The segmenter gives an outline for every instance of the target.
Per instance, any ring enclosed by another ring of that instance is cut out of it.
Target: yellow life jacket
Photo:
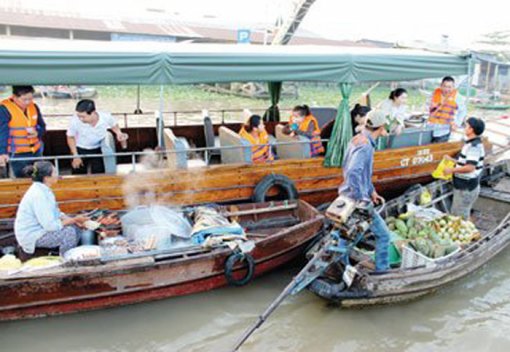
[[[272,154],[270,146],[268,145],[269,141],[269,137],[266,131],[261,132],[258,138],[255,138],[242,127],[239,133],[241,137],[249,142],[253,145],[252,150],[252,161],[255,163],[260,163],[274,160],[273,154]]]
[[[20,107],[10,98],[9,98],[2,101],[1,105],[6,107],[11,116],[9,124],[8,151],[9,154],[27,153],[36,153],[41,147],[41,143],[38,137],[30,138],[28,136],[27,128],[37,129],[38,115],[36,105],[33,103],[29,104],[26,111],[22,111]]]
[[[312,157],[317,156],[325,151],[324,150],[322,143],[320,134],[320,130],[317,119],[311,114],[310,114],[305,117],[303,121],[299,124],[298,129],[303,132],[308,132],[310,123],[314,124],[314,129],[312,133],[311,144],[311,153]],[[292,115],[289,120],[289,123],[292,124],[294,119]]]

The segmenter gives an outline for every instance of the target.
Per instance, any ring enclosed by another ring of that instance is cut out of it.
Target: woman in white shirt
[[[389,127],[389,132],[393,134],[399,134],[403,131],[405,127],[404,122],[409,116],[407,112],[407,101],[408,95],[407,91],[403,88],[397,88],[391,92],[388,99],[384,100],[381,104],[379,108],[386,115],[388,120],[387,124]]]
[[[77,246],[79,241],[79,232],[75,225],[81,226],[88,218],[81,216],[72,218],[60,212],[54,195],[50,187],[59,181],[55,169],[51,163],[47,161],[39,161],[25,168],[24,171],[26,175],[32,178],[33,182],[31,186],[24,195],[17,210],[14,226],[15,237],[18,243],[25,253],[33,254],[36,248],[58,248],[61,256],[68,250]]]
[[[67,142],[71,152],[75,157],[72,162],[73,174],[87,174],[90,165],[91,173],[104,173],[105,169],[104,162],[102,157],[79,157],[89,155],[102,154],[101,147],[102,142],[107,136],[108,129],[112,130],[116,136],[117,141],[124,144],[128,138],[127,134],[122,133],[115,119],[111,114],[97,111],[93,100],[85,99],[78,102],[76,108],[76,114],[71,118],[70,125],[67,131]]]

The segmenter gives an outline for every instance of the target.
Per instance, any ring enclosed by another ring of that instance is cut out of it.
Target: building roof
[[[176,21],[163,21],[121,20],[113,20],[81,17],[76,15],[50,13],[37,10],[20,10],[0,9],[0,24],[15,26],[69,30],[139,34],[162,36],[172,36],[191,39],[198,42],[210,41],[223,42],[237,42],[237,28],[224,26],[187,23]],[[357,43],[353,41],[322,38],[308,31],[301,29],[294,35],[289,44],[294,45],[330,45],[374,47],[378,46],[371,43]],[[264,42],[264,35],[262,31],[252,30],[251,37],[251,43],[261,44]],[[268,35],[267,41],[271,42],[272,36]]]
[[[196,38],[201,36],[189,27],[175,21],[163,23],[159,23],[139,22],[131,20],[115,20],[97,19],[50,14],[40,11],[16,10],[0,9],[0,24],[15,26],[20,26],[42,28],[91,31],[102,32],[129,33]]]

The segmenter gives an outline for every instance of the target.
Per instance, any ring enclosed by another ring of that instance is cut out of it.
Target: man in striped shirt
[[[484,147],[481,138],[485,128],[485,123],[479,118],[472,117],[467,120],[465,130],[466,141],[457,160],[454,168],[445,169],[444,172],[447,175],[453,174],[453,185],[454,187],[453,200],[451,211],[452,215],[461,216],[468,221],[472,207],[478,196],[480,191],[480,178],[483,168],[483,162],[485,155]]]

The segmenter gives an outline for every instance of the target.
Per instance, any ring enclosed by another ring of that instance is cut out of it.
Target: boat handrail
[[[173,116],[171,126],[178,126],[178,115],[193,114],[201,114],[203,110],[186,110],[164,111],[160,112],[156,110],[146,111],[140,113],[132,112],[112,112],[111,115],[117,117],[122,117],[124,122],[124,128],[128,128],[128,118],[153,116],[160,113],[162,114],[164,120],[165,115],[169,115]],[[223,109],[205,109],[212,115],[221,114],[220,124],[226,124],[225,118],[227,113],[243,113],[244,109],[240,108],[227,108]],[[44,118],[59,118],[63,117],[67,118],[71,117],[74,113],[44,113]],[[267,111],[267,108],[250,108],[250,111],[255,112],[263,112]],[[293,109],[290,107],[279,108],[280,112],[289,112]],[[234,123],[237,121],[231,121]]]
[[[64,160],[74,159],[78,157],[82,159],[86,158],[109,157],[131,157],[132,172],[136,172],[136,164],[137,166],[136,158],[147,155],[164,155],[182,153],[190,153],[203,152],[205,157],[204,161],[209,161],[208,154],[211,150],[227,150],[247,148],[262,146],[269,146],[274,147],[286,145],[308,144],[312,141],[303,141],[295,140],[297,141],[285,142],[277,142],[262,144],[239,145],[229,146],[205,147],[194,147],[183,150],[165,149],[157,150],[133,151],[117,152],[105,154],[91,154],[74,156],[76,155],[65,155],[47,156],[33,157],[15,158],[16,161],[29,161],[33,162],[47,160],[55,161],[55,167],[58,175],[60,172],[60,165],[59,161]],[[329,139],[321,139],[321,142],[325,143],[329,142]]]

